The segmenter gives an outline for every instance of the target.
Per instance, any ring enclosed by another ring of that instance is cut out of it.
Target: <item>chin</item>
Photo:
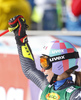
[[[51,80],[50,80],[48,76],[46,78],[49,83],[50,83]]]

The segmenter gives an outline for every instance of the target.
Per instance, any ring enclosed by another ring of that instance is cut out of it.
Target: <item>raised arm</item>
[[[26,22],[24,18],[22,16],[21,18],[19,14],[18,16],[16,16],[13,18],[9,20],[9,24],[10,24],[12,28],[16,26],[18,23],[19,25],[19,27],[15,30],[14,31],[16,41],[18,49],[18,50],[20,61],[22,68],[23,71],[26,77],[32,81],[42,90],[45,88],[48,83],[46,79],[46,76],[39,70],[37,70],[34,59],[31,49],[28,43],[27,35],[26,34],[26,30],[28,26],[27,27]]]

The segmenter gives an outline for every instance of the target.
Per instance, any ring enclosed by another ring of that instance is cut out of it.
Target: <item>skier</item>
[[[46,46],[44,48],[42,55],[40,57],[40,64],[42,68],[42,71],[38,70],[36,67],[33,55],[31,49],[29,45],[28,40],[26,33],[26,28],[27,30],[28,25],[26,25],[26,22],[24,18],[19,18],[20,15],[18,15],[13,18],[9,20],[9,24],[13,29],[18,23],[19,25],[19,27],[18,28],[14,30],[15,37],[18,49],[19,56],[23,72],[27,78],[34,82],[43,92],[42,92],[40,100],[81,100],[81,77],[80,79],[81,72],[77,72],[74,70],[78,68],[77,62],[78,62],[79,55],[75,47],[70,43],[66,41],[60,40],[53,41],[51,42]],[[75,73],[77,78],[76,77],[75,84],[72,79],[72,78],[71,73]]]

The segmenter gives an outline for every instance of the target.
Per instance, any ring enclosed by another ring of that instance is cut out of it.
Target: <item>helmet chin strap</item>
[[[51,85],[57,81],[57,76],[59,75],[54,74],[49,84]]]

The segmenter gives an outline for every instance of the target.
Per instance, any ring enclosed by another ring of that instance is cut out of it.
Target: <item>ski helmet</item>
[[[77,66],[77,64],[79,56],[77,50],[70,42],[62,40],[55,40],[57,41],[52,41],[48,44],[45,46],[44,45],[42,56],[40,56],[40,63],[43,68],[48,69],[51,67],[52,67],[52,72],[57,75],[60,75],[67,70],[71,68],[75,68],[73,67]]]

